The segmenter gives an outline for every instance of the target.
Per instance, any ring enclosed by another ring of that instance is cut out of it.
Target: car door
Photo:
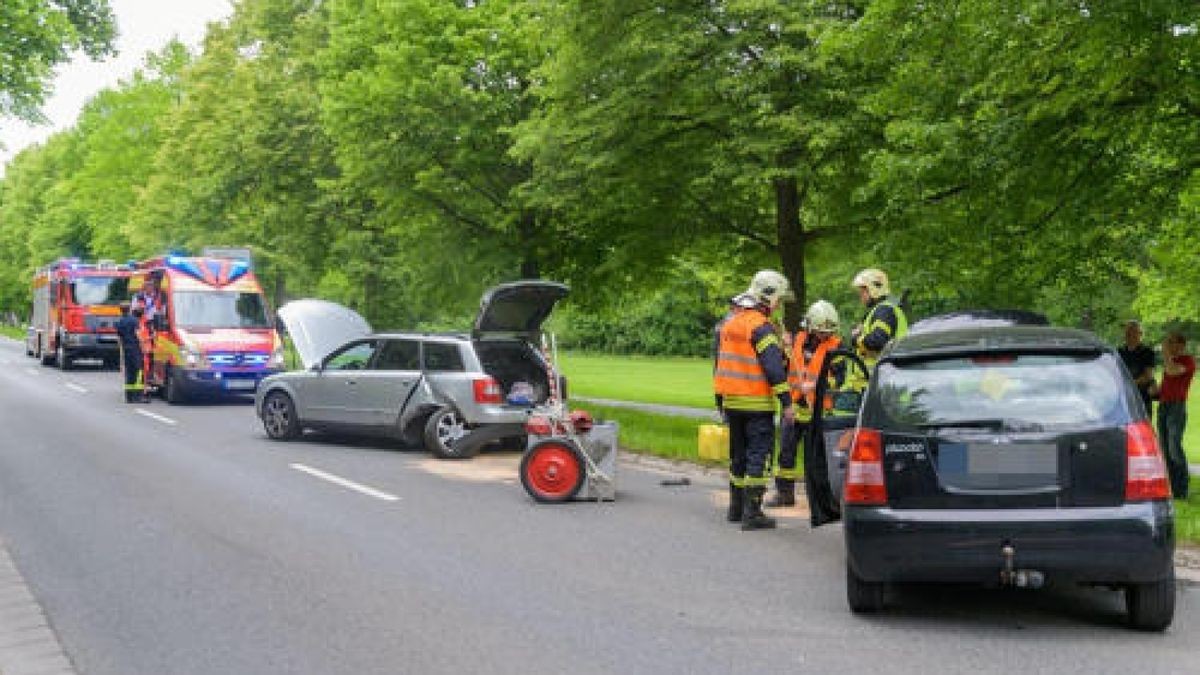
[[[838,349],[828,352],[819,372],[815,392],[815,401],[832,400],[832,407],[817,406],[804,441],[806,447],[814,450],[805,453],[805,482],[810,504],[810,522],[815,526],[840,520],[841,503],[846,467],[864,391],[870,376],[868,368],[856,354],[846,349]],[[836,364],[841,370],[838,377],[833,379],[842,384],[831,383],[830,373]]]
[[[362,407],[361,412],[365,423],[378,428],[394,428],[420,376],[420,342],[411,338],[384,338],[380,343],[369,368],[361,373],[357,381],[357,394]]]
[[[369,407],[363,397],[362,386],[366,380],[365,376],[377,350],[378,339],[370,338],[352,342],[335,351],[322,361],[314,375],[305,382],[302,417],[314,423],[351,426],[362,426],[371,424],[371,418],[367,412]]]

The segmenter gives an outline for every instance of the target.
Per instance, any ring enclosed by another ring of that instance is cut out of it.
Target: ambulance
[[[136,263],[129,284],[133,302],[144,305],[143,350],[146,354],[146,384],[159,392],[171,404],[195,398],[253,394],[264,377],[284,370],[284,346],[274,325],[269,305],[253,271],[249,251],[242,249],[206,249],[201,256],[165,255]]]

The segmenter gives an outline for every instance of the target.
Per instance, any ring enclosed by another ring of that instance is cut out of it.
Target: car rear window
[[[1130,419],[1131,411],[1123,392],[1127,387],[1111,354],[1081,355],[992,354],[980,356],[897,363],[885,362],[879,365],[875,390],[879,406],[887,419],[896,424],[915,427],[992,421],[998,427],[1043,429],[1108,424],[1124,424]]]

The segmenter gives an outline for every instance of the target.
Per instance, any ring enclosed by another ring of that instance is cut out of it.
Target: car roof
[[[370,338],[395,339],[411,339],[426,340],[433,339],[443,341],[469,341],[471,336],[458,332],[448,332],[444,333],[432,332],[409,332],[387,331],[372,334]]]
[[[993,327],[1023,325],[1033,325],[1048,326],[1051,322],[1042,314],[1024,309],[967,309],[931,316],[920,320],[909,326],[908,333],[913,334],[971,327]]]
[[[933,356],[1013,351],[1068,353],[1095,353],[1112,349],[1097,336],[1087,331],[1060,327],[1020,325],[1016,326],[978,326],[950,329],[909,335],[896,342],[884,358],[888,360],[903,360]]]

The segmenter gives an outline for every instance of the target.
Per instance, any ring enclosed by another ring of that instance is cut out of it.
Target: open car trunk
[[[547,364],[541,354],[528,343],[522,340],[474,340],[475,348],[484,371],[498,381],[506,401],[515,404],[541,405],[549,399],[550,390]],[[522,396],[522,383],[528,385],[529,397]]]

